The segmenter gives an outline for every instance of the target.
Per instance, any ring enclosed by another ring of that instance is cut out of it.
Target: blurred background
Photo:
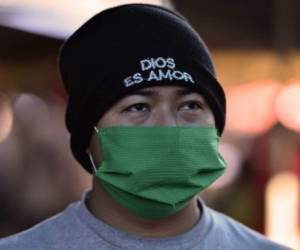
[[[231,216],[237,220],[262,233],[272,240],[288,245],[294,249],[300,249],[299,200],[300,150],[300,28],[300,2],[296,0],[265,0],[241,1],[237,0],[217,1],[176,0],[172,1],[138,1],[164,5],[177,10],[186,16],[205,41],[212,53],[219,81],[224,85],[228,101],[228,112],[226,130],[221,142],[221,151],[228,163],[228,169],[225,175],[201,195],[208,205]],[[25,229],[62,210],[71,202],[79,199],[83,191],[90,187],[91,179],[73,158],[69,148],[69,136],[64,124],[64,115],[67,98],[61,84],[57,68],[57,56],[60,46],[67,37],[87,19],[97,12],[111,6],[134,1],[78,0],[0,0],[0,199],[0,237],[4,237]]]

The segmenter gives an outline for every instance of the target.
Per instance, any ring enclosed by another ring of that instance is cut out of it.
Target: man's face
[[[151,87],[141,89],[130,95],[123,98],[110,108],[99,121],[97,125],[98,128],[117,126],[174,126],[178,125],[195,126],[215,126],[213,114],[201,94],[198,93],[184,87],[172,86],[160,86],[158,87]],[[93,156],[97,165],[101,162],[100,146],[95,132],[92,137],[90,147],[89,149]]]

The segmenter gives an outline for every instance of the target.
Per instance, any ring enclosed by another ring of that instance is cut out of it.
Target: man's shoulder
[[[31,249],[53,249],[54,244],[67,236],[67,234],[70,234],[71,227],[76,223],[76,218],[72,216],[72,208],[75,204],[71,204],[68,208],[61,212],[45,220],[26,230],[11,236],[4,238],[0,239],[0,250],[16,250],[20,249],[24,250]]]
[[[290,249],[278,244],[268,239],[263,235],[253,230],[237,221],[226,215],[209,208],[209,213],[211,214],[213,223],[212,224],[212,229],[211,231],[215,233],[215,237],[221,237],[230,243],[230,245],[234,247],[234,249],[242,249],[246,250],[255,249],[259,250],[261,249],[266,250],[270,249],[275,250],[285,250]]]

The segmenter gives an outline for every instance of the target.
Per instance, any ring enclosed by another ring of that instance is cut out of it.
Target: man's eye
[[[138,103],[133,105],[132,105],[125,109],[126,112],[143,112],[149,110],[149,105],[148,105],[144,103]]]
[[[187,102],[182,105],[181,104],[180,110],[187,111],[195,111],[203,108],[202,104],[198,102],[194,101],[190,101],[188,102]]]

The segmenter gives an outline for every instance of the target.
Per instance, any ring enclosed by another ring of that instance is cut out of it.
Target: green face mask
[[[100,179],[105,189],[117,202],[130,211],[146,218],[152,219],[165,217],[174,214],[183,208],[202,190],[208,186],[224,173],[226,164],[218,151],[218,145],[219,139],[215,128],[205,127],[155,127],[132,126],[128,127],[116,127],[102,128],[98,130],[98,136],[102,151],[103,161],[96,171],[95,176]]]

